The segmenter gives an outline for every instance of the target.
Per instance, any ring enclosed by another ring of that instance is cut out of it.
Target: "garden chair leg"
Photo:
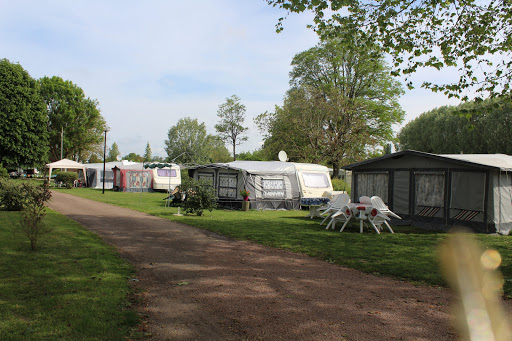
[[[370,223],[377,233],[378,234],[380,234],[380,231],[379,230],[374,223],[370,220],[369,223],[370,221]]]

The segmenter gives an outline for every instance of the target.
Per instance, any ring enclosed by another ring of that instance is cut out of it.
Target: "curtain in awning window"
[[[445,180],[445,176],[443,172],[430,173],[428,172],[415,172],[415,200],[416,206],[444,207]]]
[[[364,196],[377,196],[381,197],[386,202],[388,198],[388,172],[380,172],[378,173],[357,173],[357,194],[359,197]]]

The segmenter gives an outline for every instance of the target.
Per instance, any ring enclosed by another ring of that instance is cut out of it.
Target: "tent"
[[[153,170],[144,169],[142,163],[133,165],[127,165],[115,166],[112,168],[114,175],[113,184],[113,188],[115,191],[132,192],[153,192]]]
[[[105,189],[112,189],[114,180],[114,173],[112,169],[117,166],[134,165],[140,164],[139,163],[123,160],[121,161],[110,162],[102,163],[95,163],[85,164],[87,176],[87,187],[96,188],[103,188],[103,171],[105,166]]]
[[[352,201],[358,201],[358,197],[379,195],[391,209],[404,219],[395,223],[404,223],[429,229],[447,230],[453,226],[465,226],[477,232],[509,234],[512,226],[512,156],[501,154],[454,154],[444,155],[432,154],[410,150],[407,150],[345,166],[344,169],[352,170]]]
[[[83,164],[67,159],[63,159],[52,163],[46,164],[46,167],[49,168],[49,181],[51,178],[52,170],[55,169],[74,169],[81,170],[85,182],[87,179],[86,170],[86,166]],[[80,177],[80,172],[79,175]]]
[[[86,168],[87,176],[87,187],[96,188],[103,188],[103,182],[104,172],[103,174],[104,164],[102,163],[95,163],[91,164],[85,164]],[[116,166],[122,166],[122,162],[106,162],[105,165],[105,189],[113,189],[114,174],[112,168]]]
[[[241,189],[247,189],[250,193],[249,198],[253,209],[300,209],[300,199],[306,196],[318,197],[326,195],[332,191],[332,186],[327,168],[320,165],[295,163],[275,161],[234,161],[229,163],[217,163],[189,168],[189,176],[195,179],[206,179],[216,190],[220,205],[237,208],[241,207],[243,199],[240,193]]]

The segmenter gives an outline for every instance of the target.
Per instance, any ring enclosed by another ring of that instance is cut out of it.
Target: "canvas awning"
[[[167,163],[147,163],[149,164],[144,164],[144,168],[148,168],[152,169],[157,168],[164,168],[166,167],[171,168],[171,167],[176,165],[177,164]]]
[[[46,164],[46,167],[49,168],[49,180],[50,180],[53,168],[54,169],[80,169],[83,171],[84,177],[85,182],[86,180],[86,165],[67,159],[63,159],[52,163]]]

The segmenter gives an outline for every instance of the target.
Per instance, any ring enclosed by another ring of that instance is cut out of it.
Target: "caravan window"
[[[285,186],[284,179],[262,179],[263,197],[266,198],[285,198],[286,196]]]
[[[302,178],[305,186],[311,188],[325,188],[329,187],[329,182],[326,174],[324,173],[302,173]]]
[[[237,196],[237,175],[219,175],[219,197],[230,198],[236,198]]]
[[[176,177],[176,170],[174,169],[158,169],[157,172],[157,176],[160,177]]]

